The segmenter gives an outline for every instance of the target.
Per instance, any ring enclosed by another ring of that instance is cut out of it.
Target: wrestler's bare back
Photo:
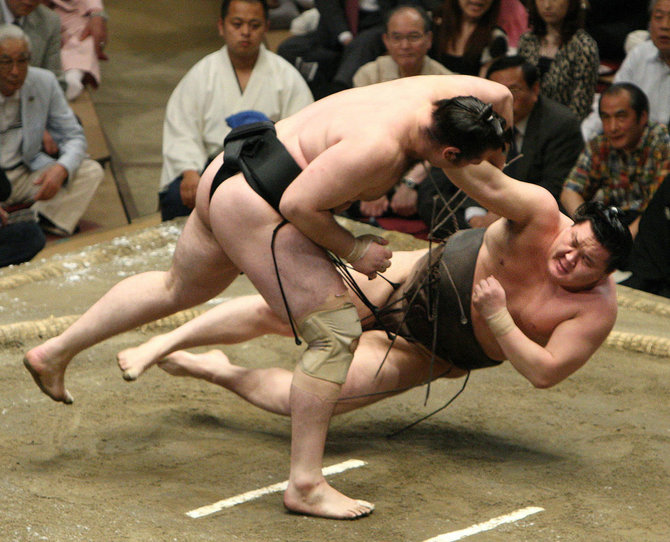
[[[420,142],[426,138],[423,129],[431,124],[433,104],[439,100],[472,94],[485,102],[499,103],[505,92],[504,88],[491,87],[491,82],[476,77],[452,76],[423,76],[404,78],[389,82],[355,89],[339,93],[318,101],[277,124],[278,136],[300,166],[305,168],[319,158],[320,168],[331,168],[339,175],[348,173],[347,168],[353,166],[363,182],[352,200],[373,200],[388,191],[415,162],[426,157],[416,153],[424,149]],[[339,145],[351,149],[353,161],[347,159],[333,152],[334,160],[325,152]],[[307,170],[310,182],[321,182],[323,170],[314,172]]]

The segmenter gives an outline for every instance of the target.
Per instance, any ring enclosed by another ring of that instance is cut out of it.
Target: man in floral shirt
[[[627,268],[634,274],[625,284],[670,298],[670,181],[664,183],[670,172],[670,137],[665,125],[649,122],[649,103],[643,91],[631,83],[616,83],[604,91],[598,108],[605,133],[590,140],[564,183],[560,201],[570,216],[583,201],[597,200],[619,207],[626,212],[627,223],[635,239],[635,247]]]

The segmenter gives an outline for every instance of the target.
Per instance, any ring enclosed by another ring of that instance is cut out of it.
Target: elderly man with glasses
[[[53,73],[40,68],[29,67],[30,57],[30,41],[22,29],[14,25],[1,25],[0,30],[0,167],[4,174],[9,194],[2,205],[6,208],[30,208],[45,230],[61,236],[72,235],[103,177],[102,169],[96,161],[85,159],[87,145],[83,130],[69,107]],[[42,135],[47,128],[60,148],[57,158],[46,154],[42,147]]]

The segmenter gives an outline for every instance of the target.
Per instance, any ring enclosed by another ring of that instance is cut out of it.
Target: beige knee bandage
[[[362,329],[356,308],[351,302],[342,300],[342,306],[335,308],[329,308],[312,313],[303,319],[298,326],[298,330],[308,346],[299,363],[299,368],[306,374],[324,380],[340,384],[344,383]]]

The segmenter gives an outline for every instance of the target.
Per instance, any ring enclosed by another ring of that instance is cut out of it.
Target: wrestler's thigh
[[[343,412],[366,405],[426,383],[431,377],[431,357],[429,353],[415,344],[410,343],[399,337],[392,343],[385,332],[377,330],[365,331],[360,339],[341,394],[341,401],[336,412]],[[442,376],[457,377],[462,376],[463,371],[458,369],[438,358],[433,361],[432,378],[438,378]]]
[[[188,218],[176,246],[171,267],[169,273],[169,280],[173,281],[179,289],[195,292],[211,292],[211,298],[227,286],[239,275],[239,271],[225,253],[210,230],[204,225],[197,212],[193,212]]]
[[[236,176],[226,181],[218,188],[210,205],[210,219],[214,235],[225,252],[239,269],[243,271],[277,314],[286,319],[285,306],[278,282],[277,272],[289,307],[294,318],[299,318],[323,304],[331,294],[339,295],[345,293],[346,289],[325,251],[310,240],[294,226],[288,223],[278,229],[273,245],[273,232],[281,222],[281,217],[242,180]]]

